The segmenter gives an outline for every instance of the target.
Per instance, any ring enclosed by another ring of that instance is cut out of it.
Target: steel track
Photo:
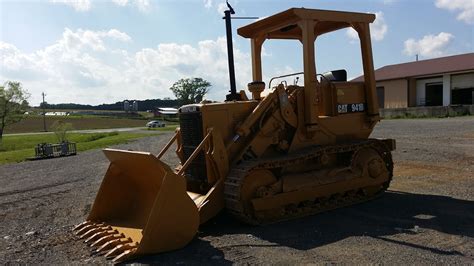
[[[272,223],[314,214],[367,201],[375,198],[388,188],[393,175],[393,163],[390,151],[381,140],[373,139],[369,139],[354,143],[326,146],[321,146],[312,148],[293,155],[282,156],[278,158],[258,159],[247,160],[233,167],[225,181],[224,194],[227,210],[234,216],[245,223],[254,224],[259,224]],[[324,197],[302,202],[298,204],[289,204],[274,210],[261,213],[255,211],[251,213],[245,210],[244,203],[241,198],[241,190],[244,184],[244,179],[252,170],[265,169],[269,170],[301,163],[314,159],[324,154],[334,154],[350,152],[354,153],[363,148],[372,148],[376,150],[384,161],[389,173],[389,178],[381,186],[379,190],[368,194],[364,187],[353,190],[346,190]],[[269,218],[269,213],[271,213],[271,218]]]

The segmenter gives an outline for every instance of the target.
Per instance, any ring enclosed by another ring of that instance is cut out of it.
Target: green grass
[[[34,157],[34,147],[40,143],[58,143],[55,134],[39,134],[37,135],[26,135],[4,136],[2,142],[0,145],[0,165],[3,164],[23,161],[30,157]],[[68,134],[68,140],[72,142],[76,142],[76,147],[78,152],[93,149],[101,148],[126,142],[130,140],[152,135],[154,134],[131,133],[123,132],[119,133],[117,132],[112,132],[108,133],[100,133],[82,134],[76,133]]]

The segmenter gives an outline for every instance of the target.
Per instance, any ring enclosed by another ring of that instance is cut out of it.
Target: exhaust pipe
[[[229,10],[224,11],[224,16],[226,27],[226,36],[227,44],[228,62],[229,71],[230,89],[230,94],[226,95],[226,101],[232,101],[236,100],[237,101],[241,100],[240,94],[237,94],[236,89],[235,74],[234,61],[233,50],[232,35],[231,18],[231,14],[235,14],[235,12],[228,2],[227,3],[228,8],[229,6]]]

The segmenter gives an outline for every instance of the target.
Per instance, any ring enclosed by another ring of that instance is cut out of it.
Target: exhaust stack
[[[229,10],[224,11],[224,16],[226,27],[226,36],[227,44],[228,62],[229,71],[230,87],[230,94],[226,95],[226,101],[241,100],[240,94],[236,93],[235,71],[234,64],[233,47],[232,38],[231,15],[236,13],[227,1],[227,5],[229,8]]]

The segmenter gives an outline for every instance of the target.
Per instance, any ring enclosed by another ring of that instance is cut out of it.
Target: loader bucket
[[[97,252],[105,254],[107,258],[113,258],[115,262],[126,260],[140,255],[163,252],[181,248],[190,242],[196,234],[199,224],[198,208],[186,191],[186,182],[184,178],[175,174],[170,167],[149,153],[105,149],[104,153],[109,160],[110,164],[89,215],[86,221],[75,228],[75,232],[89,244],[97,248]]]

